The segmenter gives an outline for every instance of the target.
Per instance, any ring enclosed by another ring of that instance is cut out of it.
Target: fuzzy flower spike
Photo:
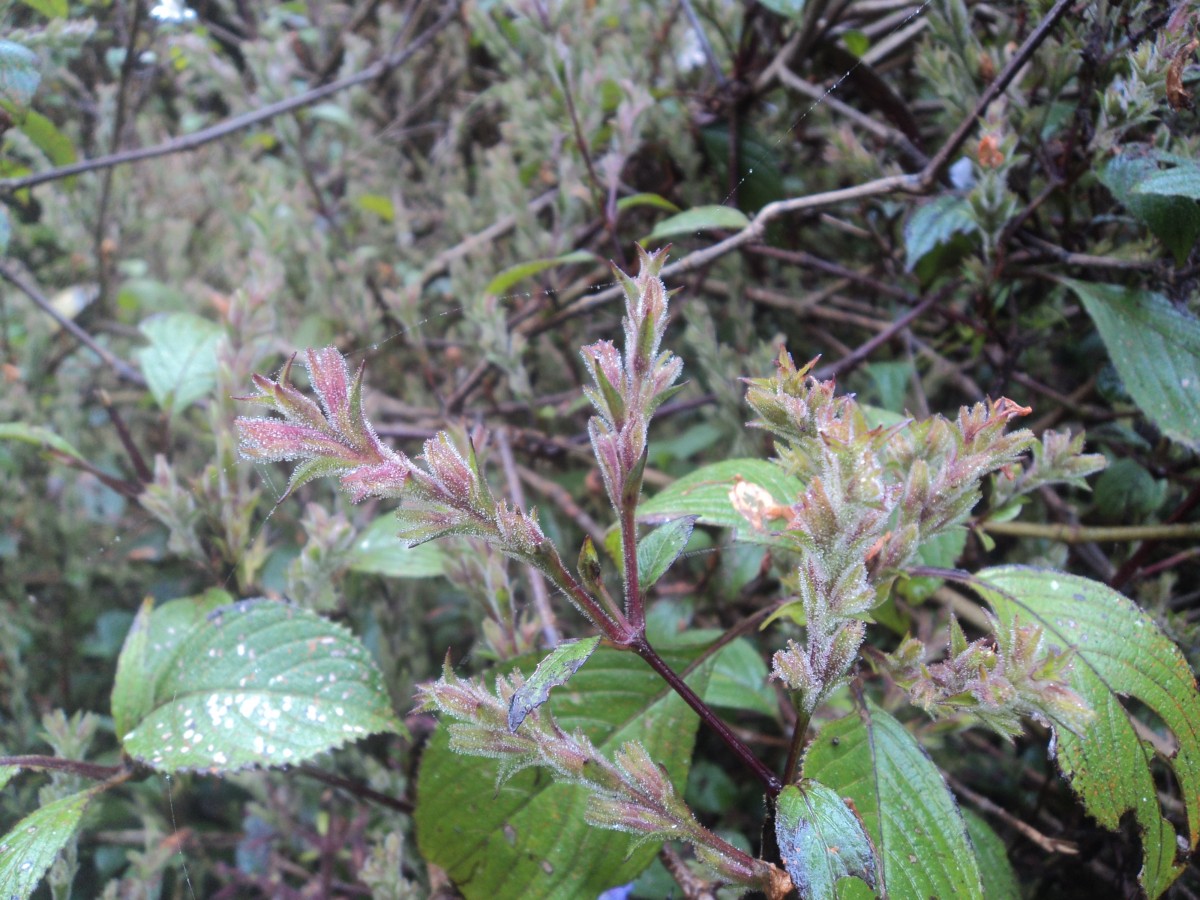
[[[237,424],[240,434],[240,450],[243,457],[259,461],[303,461],[292,474],[285,496],[315,478],[339,474],[344,489],[356,503],[369,496],[394,497],[400,496],[413,469],[411,460],[383,445],[362,412],[362,389],[364,368],[360,366],[352,380],[342,355],[332,346],[320,350],[306,350],[303,359],[314,390],[320,401],[319,406],[292,386],[289,379],[294,357],[285,365],[278,382],[259,375],[252,376],[260,394],[239,399],[268,406],[280,413],[284,419],[238,417]]]

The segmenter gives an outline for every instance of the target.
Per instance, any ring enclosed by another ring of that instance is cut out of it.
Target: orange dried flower
[[[998,168],[1005,162],[1005,155],[1001,150],[996,136],[988,134],[981,139],[977,150],[977,158],[980,166],[986,169],[993,169]]]

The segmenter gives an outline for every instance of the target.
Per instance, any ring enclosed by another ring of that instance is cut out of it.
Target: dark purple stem
[[[620,646],[629,646],[631,637],[634,631],[627,619],[614,609],[611,613],[586,590],[571,573],[556,552],[549,552],[531,560],[559,589],[566,593],[573,603],[601,632],[605,638]]]
[[[734,753],[754,774],[772,797],[777,796],[783,787],[779,777],[757,758],[747,745],[739,738],[659,655],[647,641],[644,634],[639,634],[629,646],[658,673],[668,684],[726,744]]]
[[[42,755],[0,756],[0,766],[11,766],[42,771],[53,770],[67,772],[90,780],[102,781],[112,778],[127,770],[121,766],[111,766],[95,764],[82,761]]]

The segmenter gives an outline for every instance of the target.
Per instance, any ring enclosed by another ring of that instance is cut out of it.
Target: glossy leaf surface
[[[788,475],[780,466],[763,459],[733,459],[701,467],[674,482],[638,506],[638,521],[653,523],[688,515],[695,516],[699,524],[739,529],[740,535],[751,541],[771,542],[770,536],[753,534],[746,520],[735,508],[730,498],[730,492],[739,479],[764,489],[780,504],[791,504],[803,489],[800,480]]]
[[[380,675],[365,648],[349,631],[302,608],[266,600],[249,600],[216,608],[185,630],[168,631],[174,642],[157,646],[151,640],[143,649],[142,668],[154,674],[146,695],[129,707],[137,712],[148,707],[122,739],[127,753],[161,772],[183,769],[229,771],[247,767],[295,764],[373,733],[400,730]],[[147,629],[153,634],[156,610]]]
[[[681,517],[652,530],[639,541],[637,551],[640,587],[644,592],[657,582],[683,551],[692,533],[695,521],[694,517]]]
[[[648,239],[653,240],[682,235],[688,235],[707,230],[720,229],[738,231],[749,224],[749,219],[743,212],[733,207],[718,205],[706,205],[692,208],[672,216],[660,222],[655,226]]]

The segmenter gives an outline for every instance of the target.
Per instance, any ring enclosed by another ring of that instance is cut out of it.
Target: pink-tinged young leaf
[[[318,396],[328,419],[340,426],[340,430],[347,430],[344,426],[348,424],[347,413],[349,402],[349,380],[347,368],[341,353],[331,346],[320,350],[308,349],[305,354],[305,361],[314,391]]]
[[[349,494],[352,502],[357,503],[368,497],[398,497],[403,491],[411,471],[411,463],[398,459],[388,459],[376,465],[359,466],[342,476],[341,483]]]
[[[286,363],[278,381],[273,381],[256,373],[251,377],[261,393],[257,396],[240,399],[272,405],[290,421],[306,424],[317,429],[329,431],[325,418],[317,404],[293,386],[290,382],[290,375],[294,357]]]
[[[240,433],[240,449],[244,457],[272,461],[289,461],[313,456],[331,457],[341,460],[348,466],[360,461],[360,456],[352,449],[329,435],[323,430],[275,419],[248,418],[238,417],[237,422]]]

